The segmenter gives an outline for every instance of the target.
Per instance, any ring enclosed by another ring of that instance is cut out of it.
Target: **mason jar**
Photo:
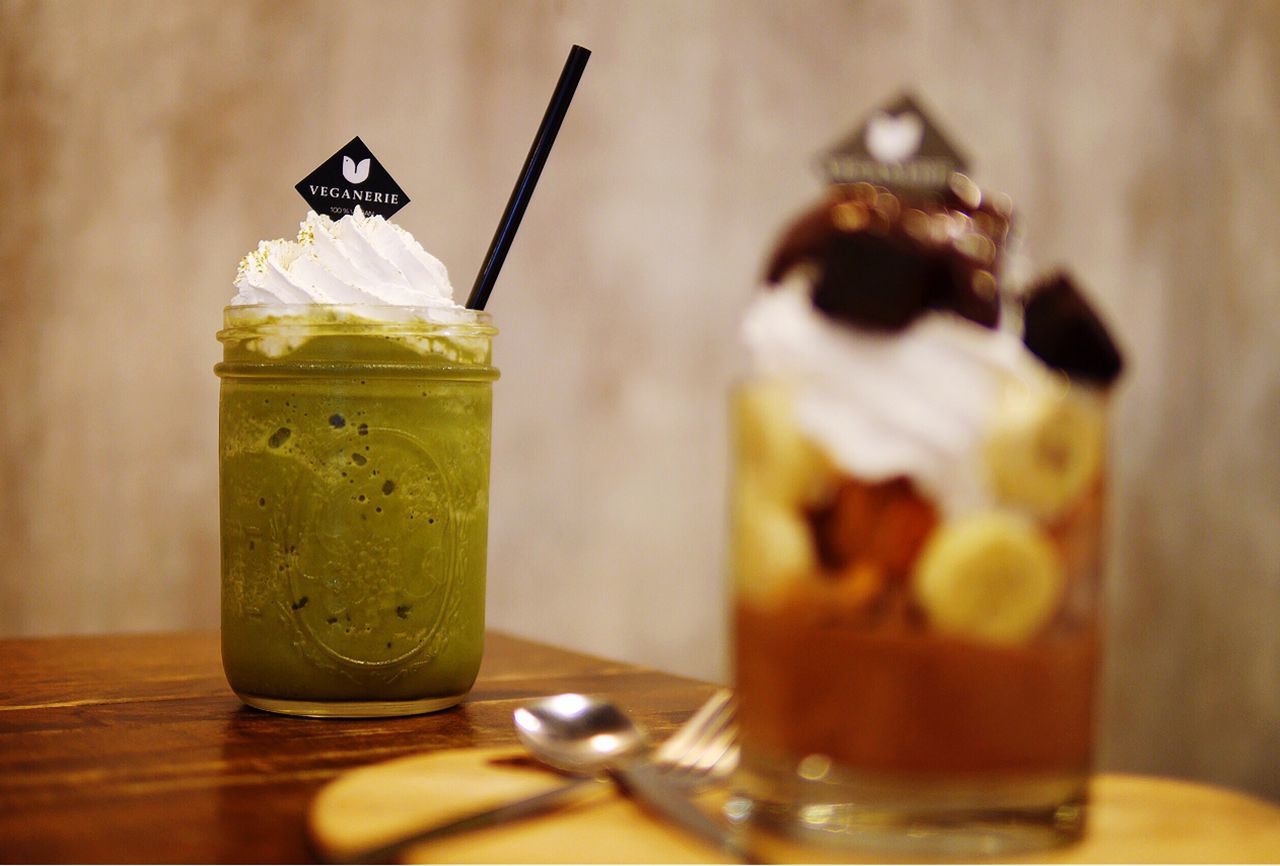
[[[491,365],[491,342],[496,330],[485,312],[427,308],[298,306],[229,306],[218,339],[223,345],[219,423],[222,657],[228,682],[244,703],[267,711],[305,716],[391,716],[440,710],[462,701],[475,680],[483,649],[492,384],[499,372]]]

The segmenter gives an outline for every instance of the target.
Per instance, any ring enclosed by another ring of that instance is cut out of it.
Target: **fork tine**
[[[732,728],[726,728],[716,737],[708,742],[702,751],[702,753],[690,766],[691,771],[700,774],[707,774],[713,771],[721,762],[730,750],[736,748],[736,730]]]
[[[690,755],[698,756],[708,740],[721,732],[733,719],[732,696],[727,690],[719,690],[670,738],[655,750],[654,759],[659,764],[677,766],[691,762]]]
[[[685,753],[673,759],[672,763],[678,766],[695,765],[703,758],[708,750],[726,734],[732,739],[737,732],[734,726],[735,716],[733,703],[726,703],[721,706],[716,714],[707,720],[704,726],[693,739]]]
[[[736,708],[731,692],[720,690],[702,706],[670,740],[653,754],[653,764],[665,776],[681,786],[697,787],[707,782],[724,778],[736,769],[738,758]]]
[[[731,727],[725,730],[722,737],[712,744],[695,759],[678,765],[658,765],[667,777],[684,786],[696,787],[707,782],[719,780],[733,773],[739,762],[739,748],[736,738],[736,729]]]
[[[671,755],[686,751],[692,739],[697,736],[706,719],[718,712],[727,696],[723,688],[708,698],[707,702],[699,707],[672,736],[667,738],[654,752],[655,757]]]
[[[736,769],[738,758],[736,707],[730,690],[722,689],[712,695],[675,733],[652,752],[650,757],[653,767],[674,783],[686,787],[696,788],[708,782],[722,779]]]
[[[721,758],[715,767],[710,770],[708,774],[713,778],[720,778],[728,775],[734,772],[739,764],[740,758],[740,747],[735,738],[735,742],[730,747]]]

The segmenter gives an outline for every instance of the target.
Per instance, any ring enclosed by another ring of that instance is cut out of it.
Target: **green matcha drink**
[[[448,301],[447,285],[424,293],[420,264],[436,264],[407,234],[378,217],[347,217],[335,223],[312,214],[297,242],[270,242],[245,260],[222,332],[220,439],[223,661],[230,685],[245,702],[266,710],[305,715],[396,715],[440,709],[461,701],[474,680],[482,655],[491,413],[491,339],[495,331],[487,314],[463,309]],[[319,303],[298,303],[296,290]]]

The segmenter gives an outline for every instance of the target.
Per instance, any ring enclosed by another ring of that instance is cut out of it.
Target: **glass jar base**
[[[803,778],[779,765],[762,767],[758,756],[751,756],[735,779],[736,793],[725,806],[725,815],[768,855],[772,845],[862,850],[897,857],[940,857],[948,859],[1016,854],[1060,846],[1078,840],[1084,832],[1088,774],[1078,772],[921,777],[858,773],[832,767],[821,780]],[[795,859],[784,853],[780,859]]]
[[[236,695],[247,705],[261,710],[284,715],[319,718],[366,718],[408,716],[434,712],[450,708],[460,703],[466,696],[466,692],[451,696],[402,701],[313,701],[265,697],[236,691]]]

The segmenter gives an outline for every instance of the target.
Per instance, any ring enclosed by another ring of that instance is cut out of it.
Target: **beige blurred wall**
[[[292,234],[305,209],[291,185],[353,135],[361,134],[415,200],[398,218],[469,285],[571,41],[596,51],[491,306],[499,322],[489,613],[495,627],[706,678],[725,675],[723,584],[726,388],[740,363],[734,325],[757,281],[763,251],[782,221],[820,190],[811,158],[904,82],[916,85],[975,159],[978,177],[1019,203],[1034,264],[1071,263],[1117,327],[1132,363],[1116,412],[1110,640],[1103,753],[1107,766],[1213,779],[1280,797],[1280,628],[1280,281],[1275,196],[1280,184],[1280,5],[1274,3],[1124,2],[610,3],[0,2],[0,635],[215,627],[217,620],[215,333],[238,258],[261,238]]]

